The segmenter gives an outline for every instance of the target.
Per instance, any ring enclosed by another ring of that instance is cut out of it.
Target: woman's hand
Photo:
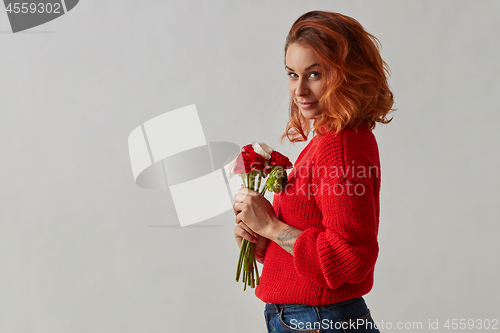
[[[233,209],[236,216],[235,222],[238,224],[244,223],[245,224],[241,227],[250,234],[253,232],[261,236],[268,238],[271,233],[273,228],[280,222],[276,216],[272,205],[263,195],[253,190],[246,188],[240,188],[238,192],[234,197],[234,204]]]
[[[262,237],[259,237],[256,244],[255,245],[254,249],[254,253],[256,261],[264,265],[264,261],[265,255],[269,241],[269,239],[261,236]]]
[[[258,234],[254,232],[243,222],[240,223],[235,226],[234,231],[234,235],[237,242],[237,246],[241,248],[241,244],[243,240],[243,238],[253,243],[257,243],[259,236]]]
[[[264,263],[264,259],[269,239],[266,238],[259,235],[246,226],[244,222],[240,222],[242,223],[238,223],[234,229],[234,235],[237,242],[238,247],[242,248],[241,247],[242,240],[245,239],[255,244],[254,251],[256,261],[262,264]]]

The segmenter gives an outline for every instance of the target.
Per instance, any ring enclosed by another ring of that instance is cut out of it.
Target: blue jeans
[[[380,333],[376,327],[373,319],[363,297],[359,297],[345,301],[327,305],[314,306],[310,305],[294,304],[286,304],[266,303],[264,314],[266,322],[267,329],[269,333],[295,332],[336,333],[363,332],[376,333]]]

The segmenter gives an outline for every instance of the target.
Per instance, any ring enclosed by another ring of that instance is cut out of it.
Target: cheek
[[[293,97],[295,95],[296,85],[293,81],[289,81],[288,86],[290,95]]]
[[[315,83],[311,90],[313,91],[315,95],[319,98],[322,94],[322,84],[320,83]]]

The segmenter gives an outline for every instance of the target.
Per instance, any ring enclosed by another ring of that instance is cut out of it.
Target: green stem
[[[240,249],[240,251],[237,268],[236,279],[237,283],[239,280],[240,276],[246,250],[248,245],[248,241],[245,239],[243,239]]]
[[[238,175],[242,178],[243,184],[243,185],[246,189],[247,185],[245,179],[246,178],[245,175],[241,174]]]
[[[262,177],[262,173],[263,175],[262,171],[258,171],[259,179],[258,177],[258,182],[255,190],[259,192],[260,192],[260,185]]]
[[[256,277],[256,284],[259,285],[260,278],[259,275],[257,264],[255,257],[254,255],[254,265]]]
[[[262,191],[259,192],[263,195],[266,193],[267,189],[267,184],[270,179],[270,177],[265,181]]]
[[[262,195],[266,195],[265,194],[267,190],[267,186],[264,186],[263,190],[261,192]]]
[[[248,262],[249,248],[247,248],[245,252],[244,263],[244,270],[248,272],[249,271]],[[250,244],[249,245],[250,247]]]
[[[255,288],[255,283],[253,275],[254,266],[253,268],[254,256],[254,251],[250,251],[249,258],[249,266],[250,280],[250,284],[251,288]]]
[[[246,286],[249,285],[250,274],[249,269],[249,253],[250,248],[248,249],[247,249],[244,261],[245,261],[244,265],[244,269],[245,283],[244,291],[246,290]]]
[[[243,238],[241,246],[237,266],[236,281],[239,282],[240,275],[243,273],[244,292],[247,286],[255,288],[254,270],[257,272],[257,284],[259,284],[258,268],[257,268],[254,249],[256,245]],[[254,171],[250,172],[245,175],[240,175],[243,181],[244,187],[254,190],[260,191],[260,185],[263,173],[255,169]],[[265,185],[262,194],[264,194],[267,188]],[[259,177],[257,185],[255,179],[258,175]],[[267,180],[265,184],[266,186]]]
[[[250,174],[250,184],[249,188],[253,190],[254,188],[255,170],[254,172],[253,170]]]

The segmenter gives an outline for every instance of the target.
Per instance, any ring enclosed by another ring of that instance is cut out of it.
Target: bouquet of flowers
[[[231,178],[237,174],[242,178],[243,186],[258,192],[264,195],[267,190],[277,193],[283,190],[287,181],[287,174],[286,170],[293,166],[287,157],[272,149],[271,147],[264,143],[254,142],[241,148],[239,155],[231,162],[225,166],[225,170],[228,177]],[[241,245],[236,274],[236,281],[238,282],[243,269],[243,282],[245,291],[247,285],[254,289],[259,283],[259,274],[254,253],[254,244],[243,238]],[[261,191],[261,181],[269,176],[265,182]]]

